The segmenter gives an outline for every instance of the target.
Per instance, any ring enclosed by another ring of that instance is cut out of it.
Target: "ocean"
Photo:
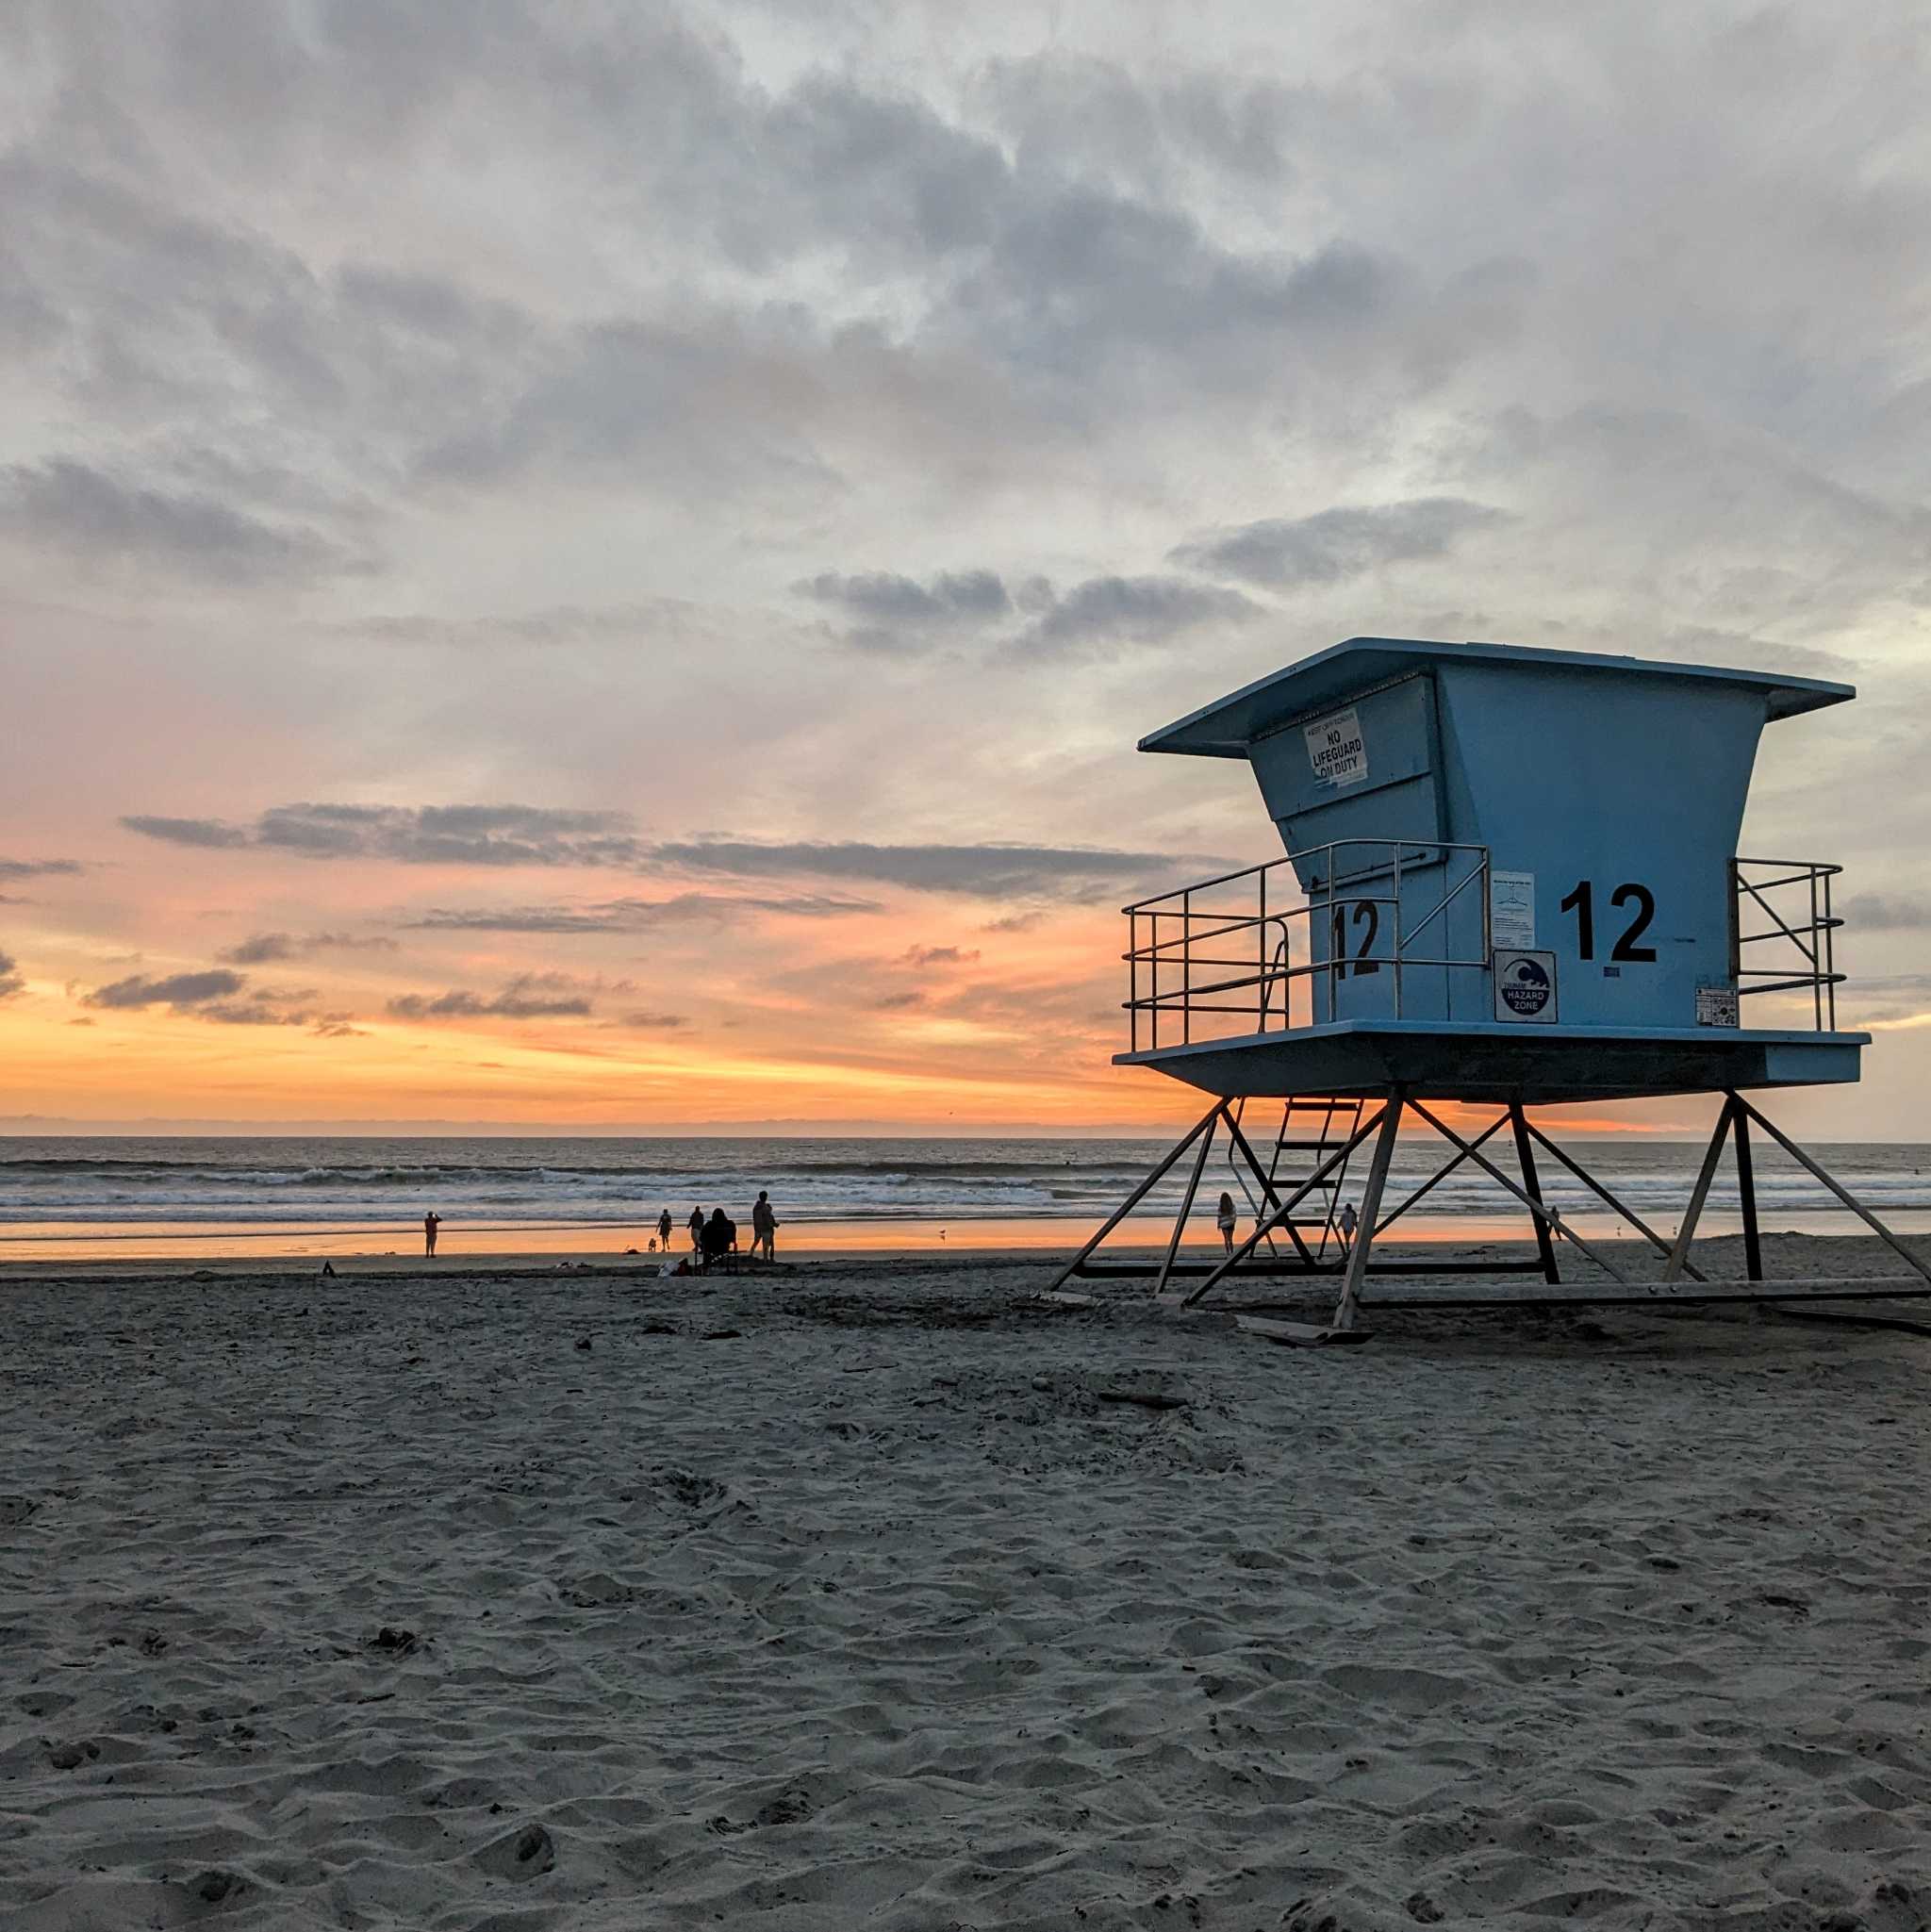
[[[451,1136],[0,1137],[0,1259],[404,1251],[419,1242],[423,1213],[443,1216],[442,1251],[619,1252],[647,1247],[660,1210],[670,1211],[680,1249],[691,1208],[723,1206],[747,1232],[757,1190],[770,1191],[785,1252],[1006,1247],[1065,1249],[1114,1207],[1171,1143],[1161,1139],[529,1137]],[[1675,1229],[1703,1149],[1691,1142],[1576,1139],[1575,1148],[1638,1214],[1667,1233]],[[1813,1149],[1828,1168],[1902,1232],[1931,1230],[1931,1147],[1857,1143]],[[1527,1218],[1491,1181],[1464,1164],[1398,1225],[1405,1240],[1520,1238]],[[1851,1231],[1860,1225],[1805,1173],[1761,1141],[1756,1144],[1760,1217],[1765,1230]],[[1614,1232],[1618,1219],[1544,1156],[1543,1193],[1583,1231]],[[1213,1240],[1213,1202],[1226,1187],[1246,1220],[1248,1203],[1218,1147],[1203,1181],[1191,1239]],[[1403,1142],[1391,1184],[1404,1191],[1425,1180],[1443,1156],[1439,1143]],[[1183,1162],[1131,1225],[1141,1240],[1152,1240],[1185,1181]],[[1738,1227],[1735,1187],[1725,1164],[1703,1222],[1709,1233]],[[1359,1197],[1364,1154],[1343,1186],[1342,1198]]]

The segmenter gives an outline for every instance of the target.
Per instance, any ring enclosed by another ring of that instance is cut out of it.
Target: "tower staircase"
[[[1256,1223],[1265,1220],[1268,1210],[1306,1184],[1334,1152],[1346,1146],[1359,1130],[1365,1102],[1361,1099],[1293,1097],[1282,1101],[1282,1115],[1266,1165],[1265,1198],[1257,1201],[1247,1163],[1240,1158],[1241,1142],[1230,1134],[1227,1160]],[[1279,1224],[1301,1262],[1312,1268],[1336,1263],[1343,1244],[1338,1225],[1348,1166],[1345,1160],[1328,1177],[1313,1185],[1300,1210]],[[1232,1101],[1230,1115],[1235,1130],[1241,1130],[1246,1100]],[[1280,1250],[1272,1230],[1264,1237],[1271,1254],[1279,1260]]]

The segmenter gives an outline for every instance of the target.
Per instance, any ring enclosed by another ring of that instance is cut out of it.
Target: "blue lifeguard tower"
[[[1334,1326],[1351,1326],[1378,1235],[1436,1181],[1384,1215],[1382,1197],[1398,1130],[1408,1115],[1434,1128],[1464,1161],[1486,1172],[1528,1210],[1539,1252],[1522,1266],[1560,1282],[1555,1242],[1567,1239],[1633,1291],[1625,1275],[1543,1202],[1535,1152],[1556,1159],[1667,1256],[1666,1286],[1700,1281],[1689,1247],[1726,1141],[1735,1144],[1749,1280],[1761,1280],[1749,1126],[1766,1131],[1931,1280],[1916,1259],[1742,1096],[1745,1090],[1857,1082],[1867,1035],[1837,1028],[1833,864],[1745,860],[1735,852],[1763,726],[1854,699],[1852,686],[1742,670],[1517,646],[1358,637],[1236,691],[1143,739],[1141,751],[1246,761],[1288,856],[1128,906],[1130,1044],[1114,1064],[1154,1069],[1213,1095],[1215,1104],[1069,1266],[1065,1275],[1121,1271],[1091,1260],[1102,1241],[1191,1147],[1196,1160],[1158,1278],[1164,1286],[1216,1132],[1261,1190],[1254,1232],[1187,1297],[1196,1301],[1236,1268],[1338,1273],[1345,1280]],[[1529,1120],[1535,1106],[1708,1092],[1725,1098],[1694,1194],[1675,1239],[1666,1243]],[[1335,1206],[1348,1160],[1374,1140],[1357,1234],[1341,1239]],[[1247,1101],[1282,1105],[1272,1159],[1263,1160],[1241,1125]],[[1434,1101],[1497,1105],[1495,1121],[1471,1140],[1440,1119]],[[1481,1151],[1507,1126],[1520,1179]]]

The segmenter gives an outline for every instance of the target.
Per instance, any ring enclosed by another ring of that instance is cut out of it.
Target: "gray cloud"
[[[561,646],[585,643],[641,644],[668,636],[690,637],[709,635],[715,625],[701,606],[680,600],[667,598],[600,607],[560,605],[515,615],[453,619],[423,614],[367,616],[328,624],[326,635],[365,637],[403,645],[427,645],[467,648],[495,646]]]
[[[206,969],[157,978],[135,975],[98,988],[84,997],[83,1003],[94,1007],[113,1009],[141,1009],[164,1004],[176,1010],[191,1009],[228,999],[243,991],[244,976],[226,969]]]
[[[624,1027],[639,1031],[667,1032],[685,1030],[691,1024],[686,1016],[673,1014],[649,1011],[633,1011],[622,1016],[621,1023]]]
[[[164,489],[119,476],[74,457],[57,457],[35,466],[15,466],[0,471],[0,531],[38,545],[55,546],[90,560],[159,566],[224,586],[300,578],[350,567],[354,560],[311,529],[270,524],[209,495]]]
[[[120,822],[124,828],[144,836],[170,843],[200,849],[225,849],[242,847],[250,841],[244,829],[215,820],[143,815],[123,816]]]
[[[255,965],[288,960],[323,950],[335,949],[393,952],[399,949],[397,941],[385,935],[362,935],[339,932],[322,932],[297,936],[281,931],[255,934],[216,955],[224,962],[237,965]]]
[[[892,846],[862,842],[643,841],[631,833],[625,814],[506,805],[416,808],[305,804],[272,808],[247,828],[203,820],[124,819],[129,828],[171,842],[208,846],[210,830],[240,833],[239,843],[323,859],[371,857],[421,864],[646,868],[662,867],[739,877],[814,877],[999,896],[1089,899],[1118,883],[1169,870],[1177,860],[1150,852],[1012,844]],[[640,930],[669,921],[760,913],[825,917],[876,910],[875,902],[838,895],[792,895],[750,899],[690,893],[661,900],[620,899],[585,905],[432,909],[406,923],[419,929],[566,933]]]
[[[1840,1023],[1853,1027],[1869,1022],[1890,1022],[1921,1014],[1931,1008],[1931,973],[1908,973],[1892,975],[1857,976],[1838,991]],[[1773,996],[1780,1006],[1793,1007],[1799,1015],[1808,1010],[1791,996]]]
[[[836,608],[857,620],[847,640],[866,649],[891,651],[937,634],[987,625],[1010,616],[1015,601],[999,573],[981,569],[959,572],[941,572],[924,583],[898,573],[879,572],[849,575],[827,571],[793,586],[801,594]]]
[[[750,877],[801,876],[862,880],[928,891],[994,897],[1081,900],[1102,896],[1122,883],[1163,875],[1183,861],[1171,855],[1131,850],[1011,845],[883,845],[862,842],[765,843],[712,839],[657,845],[653,854],[659,861],[701,871]]]
[[[1837,908],[1853,931],[1916,931],[1931,927],[1931,899],[1921,895],[1870,893],[1852,895]]]
[[[1087,580],[1061,597],[1020,640],[1030,652],[1056,654],[1109,642],[1162,644],[1206,625],[1246,623],[1261,615],[1260,608],[1240,593],[1164,576],[1106,576]]]
[[[906,990],[879,996],[870,1002],[873,1008],[880,1011],[899,1011],[914,1009],[925,1005],[927,999],[926,993],[916,990]]]
[[[1240,189],[1281,190],[1297,173],[1289,157],[1291,142],[1312,104],[1307,93],[1271,81],[1184,69],[1141,77],[1118,62],[1055,47],[1037,57],[989,61],[980,87],[1016,152],[1065,169],[1070,161],[1132,183],[1142,194],[1177,193],[1190,172],[1201,168],[1229,176]]]
[[[998,572],[981,569],[938,575],[925,582],[888,571],[849,576],[828,571],[793,586],[799,593],[838,609],[853,620],[843,640],[859,649],[882,653],[929,650],[965,635],[1012,630],[1021,617],[1031,619],[1016,636],[1023,649],[1063,651],[1109,643],[1159,644],[1209,624],[1243,624],[1261,614],[1258,606],[1237,591],[1166,576],[1102,576],[1082,581],[1063,592],[1038,575],[1010,586]]]
[[[1394,562],[1444,557],[1461,537],[1506,520],[1502,511],[1458,497],[1428,497],[1378,505],[1336,506],[1297,520],[1265,520],[1217,532],[1175,549],[1171,559],[1189,568],[1273,588],[1297,588],[1343,582]]]
[[[587,904],[558,904],[501,908],[432,908],[405,924],[414,929],[566,934],[644,932],[667,925],[713,923],[743,916],[770,915],[821,918],[874,913],[883,908],[877,900],[828,894],[804,894],[760,897],[729,896],[691,892],[658,900],[626,898]]]
[[[628,816],[614,812],[541,808],[518,804],[406,807],[301,803],[271,807],[248,826],[223,821],[133,816],[120,822],[147,837],[196,848],[265,848],[314,859],[375,858],[412,864],[487,867],[636,866],[648,850],[628,833]]]
[[[0,879],[22,879],[35,877],[79,874],[84,868],[81,863],[71,859],[27,860],[0,858]]]
[[[936,966],[963,965],[976,962],[982,956],[977,949],[963,950],[955,946],[940,946],[931,947],[915,945],[900,956],[900,963],[921,968]]]
[[[42,371],[124,434],[111,458],[52,457],[90,473],[55,483],[60,524],[208,576],[284,575],[361,562],[388,505],[422,491],[495,489],[543,474],[659,489],[825,502],[842,488],[837,446],[889,451],[989,481],[986,460],[1094,440],[1126,413],[1176,417],[1205,400],[1304,387],[1315,360],[1418,386],[1409,354],[1424,330],[1444,368],[1470,353],[1459,293],[1325,219],[1260,239],[1185,206],[1193,168],[1283,180],[1280,102],[1203,70],[1145,89],[1120,76],[1085,122],[1139,114],[1185,167],[1127,180],[1105,152],[1009,134],[847,70],[767,89],[715,27],[629,16],[619,25],[500,4],[481,35],[401,34],[361,8],[254,10],[248,56],[181,58],[206,31],[197,8],[162,6],[151,30],[113,45],[48,15],[33,51],[65,84],[37,142],[21,144],[0,187],[22,244],[5,315],[41,350]],[[670,271],[652,299],[508,302],[452,278],[301,246],[178,205],[168,172],[124,140],[136,124],[158,146],[188,129],[254,180],[335,168],[354,195],[375,167],[406,202],[416,175],[462,171],[475,144],[532,155],[550,193],[572,195],[616,259],[643,234]],[[431,71],[430,95],[401,103],[394,76]],[[1005,64],[1006,107],[1027,93],[1027,63]],[[819,270],[835,261],[839,300],[825,300]]]
[[[499,994],[487,998],[466,989],[453,989],[435,996],[417,994],[395,997],[387,1001],[388,1013],[410,1020],[494,1016],[519,1019],[547,1017],[586,1017],[593,1012],[592,1000],[585,992],[570,990],[579,983],[561,974],[520,974],[510,980]]]
[[[305,1009],[284,1010],[272,997],[257,993],[246,1000],[224,1000],[199,1005],[194,1010],[196,1018],[227,1025],[302,1027],[308,1025],[312,1015]]]
[[[298,949],[291,935],[284,933],[272,933],[255,935],[232,947],[221,950],[217,956],[227,963],[240,965],[261,964],[290,959],[296,956]]]
[[[804,594],[880,623],[919,625],[982,621],[1006,615],[1013,603],[999,574],[983,569],[956,573],[939,573],[924,585],[906,576],[884,572],[846,576],[827,571],[797,586]]]
[[[0,950],[0,1000],[10,999],[25,990],[25,982],[24,977],[18,970],[18,962],[12,955],[4,950]]]

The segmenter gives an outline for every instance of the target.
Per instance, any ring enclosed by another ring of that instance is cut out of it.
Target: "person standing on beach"
[[[694,1256],[701,1254],[704,1218],[702,1209],[699,1206],[694,1208],[687,1224]]]
[[[1216,1214],[1216,1225],[1222,1235],[1225,1251],[1230,1255],[1233,1249],[1233,1236],[1237,1224],[1233,1201],[1230,1193],[1224,1192],[1219,1197]]]
[[[425,1257],[434,1258],[436,1253],[437,1233],[441,1217],[433,1211],[425,1214],[423,1225],[425,1239]]]
[[[661,1213],[657,1224],[657,1231],[661,1249],[668,1254],[669,1249],[672,1229],[672,1218],[667,1206]]]
[[[1342,1250],[1345,1256],[1350,1250],[1359,1224],[1359,1218],[1354,1203],[1350,1201],[1344,1205],[1338,1223]]]
[[[753,1259],[761,1255],[767,1263],[775,1263],[774,1239],[777,1223],[766,1191],[761,1190],[751,1212]]]

